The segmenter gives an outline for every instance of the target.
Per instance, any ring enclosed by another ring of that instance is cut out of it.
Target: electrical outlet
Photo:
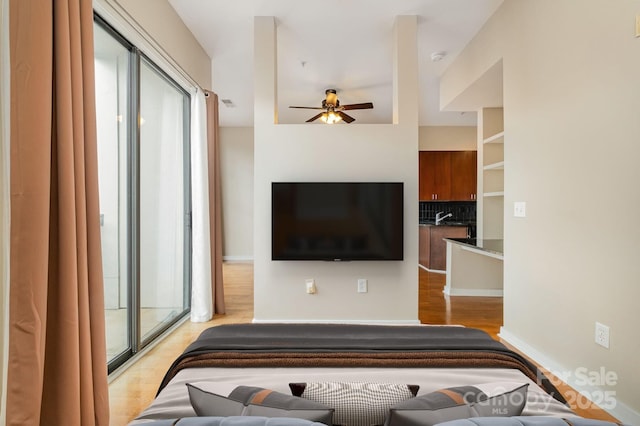
[[[596,321],[595,328],[595,343],[609,349],[609,331],[610,333],[609,327]]]
[[[306,290],[307,294],[315,294],[317,290],[316,287],[314,279],[307,279],[306,282]]]
[[[357,289],[358,293],[365,293],[368,291],[367,284],[367,279],[358,279],[358,285]]]

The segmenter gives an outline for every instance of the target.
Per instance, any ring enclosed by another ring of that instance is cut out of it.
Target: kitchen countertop
[[[464,226],[475,225],[475,222],[451,221],[444,221],[437,225],[438,226]],[[434,220],[423,220],[419,221],[419,226],[436,226]]]
[[[491,253],[496,255],[503,256],[504,253],[503,248],[503,239],[483,239],[481,240],[469,238],[445,238],[445,240],[465,246],[471,247],[484,252]]]

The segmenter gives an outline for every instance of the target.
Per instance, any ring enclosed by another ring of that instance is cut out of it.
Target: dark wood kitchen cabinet
[[[476,199],[476,184],[477,180],[476,173],[477,167],[476,163],[477,157],[476,151],[419,151],[419,200],[424,201],[471,201]]]
[[[419,192],[420,200],[426,201],[433,200],[449,200],[451,196],[451,151],[420,151],[419,155],[419,171],[420,175],[419,184]]]
[[[419,228],[419,264],[426,268],[427,268],[430,263],[430,226],[421,225]]]
[[[458,151],[451,154],[451,200],[456,201],[471,201],[476,200],[477,184],[477,151]]]
[[[442,225],[438,226],[432,225],[421,225],[419,228],[419,264],[430,270],[446,271],[446,243],[443,238],[467,238],[467,226],[452,226]]]

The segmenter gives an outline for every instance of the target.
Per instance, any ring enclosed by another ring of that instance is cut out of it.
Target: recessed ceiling
[[[233,107],[220,107],[220,125],[225,126],[253,126],[253,16],[275,16],[278,30],[278,121],[285,124],[302,123],[313,115],[309,110],[288,109],[289,105],[320,106],[326,88],[336,88],[341,104],[373,102],[375,109],[352,111],[357,123],[392,123],[392,51],[394,18],[399,15],[414,15],[418,16],[419,110],[420,125],[476,125],[476,112],[465,113],[439,110],[439,77],[504,0],[394,0],[382,1],[360,0],[325,0],[321,2],[300,0],[168,0],[212,59],[212,89],[222,99],[231,100]],[[435,52],[444,52],[445,56],[439,61],[432,61],[431,55]]]

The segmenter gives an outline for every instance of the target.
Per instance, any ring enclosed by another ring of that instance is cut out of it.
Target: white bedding
[[[529,383],[527,402],[523,415],[541,415],[565,417],[576,416],[570,409],[546,393],[536,384],[519,371],[511,369],[467,368],[189,368],[180,371],[161,392],[151,405],[140,414],[130,425],[143,424],[153,420],[196,416],[189,401],[186,383],[210,382],[224,384],[258,386],[289,394],[290,390],[288,386],[289,382],[317,382],[321,381],[346,382],[375,382],[415,384],[420,386],[418,395],[453,386],[472,385],[493,382]]]

